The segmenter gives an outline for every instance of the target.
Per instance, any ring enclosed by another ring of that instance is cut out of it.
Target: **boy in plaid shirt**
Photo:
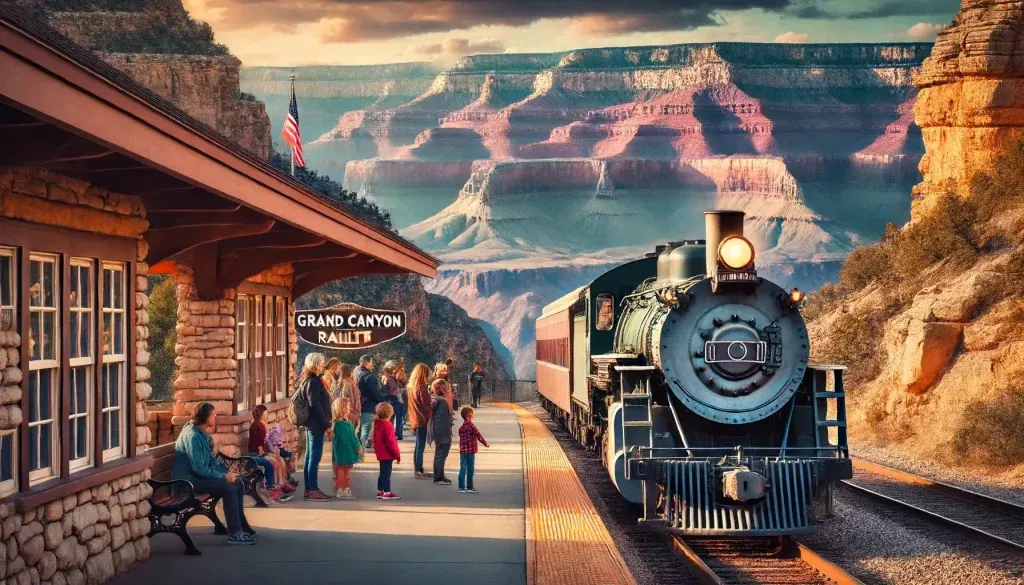
[[[459,493],[467,493],[474,494],[479,492],[473,488],[473,479],[475,467],[475,455],[478,450],[478,442],[489,448],[488,444],[473,422],[475,412],[473,408],[467,406],[462,408],[460,412],[463,422],[459,429],[460,449],[460,468],[458,480]]]

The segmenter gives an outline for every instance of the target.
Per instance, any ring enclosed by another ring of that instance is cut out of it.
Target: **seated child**
[[[276,502],[282,502],[290,500],[295,487],[285,483],[286,470],[282,462],[271,449],[267,441],[267,429],[263,421],[267,408],[263,405],[258,405],[252,409],[253,420],[249,431],[248,450],[255,460],[264,470],[266,484],[272,500]]]
[[[284,463],[286,467],[287,477],[287,482],[297,487],[298,483],[292,475],[295,471],[295,458],[292,453],[283,447],[282,431],[277,425],[269,429],[267,436],[267,444],[271,449]]]
[[[354,464],[358,462],[362,453],[362,445],[355,432],[355,428],[349,418],[350,403],[345,398],[337,398],[332,404],[332,416],[333,420],[332,435],[332,456],[336,494],[337,499],[356,499],[351,490],[351,471]]]

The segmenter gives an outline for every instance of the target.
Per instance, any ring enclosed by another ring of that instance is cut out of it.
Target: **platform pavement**
[[[353,490],[360,499],[319,503],[296,500],[266,509],[246,508],[246,514],[259,537],[256,547],[226,546],[225,538],[212,535],[212,524],[199,516],[191,521],[188,529],[203,557],[185,557],[180,539],[167,533],[153,537],[151,559],[109,582],[113,585],[150,585],[277,584],[311,585],[324,584],[393,585],[524,585],[526,581],[526,559],[522,433],[515,413],[505,408],[486,405],[478,410],[476,424],[491,445],[490,450],[481,446],[476,465],[476,487],[480,494],[459,494],[456,486],[444,487],[411,477],[413,442],[408,435],[400,444],[404,456],[394,472],[393,489],[404,499],[391,502],[375,500],[377,465],[372,453],[353,471]],[[448,477],[456,482],[459,462],[457,435],[445,469]],[[318,477],[324,491],[332,485],[328,449]],[[432,449],[424,456],[427,470],[431,469]]]

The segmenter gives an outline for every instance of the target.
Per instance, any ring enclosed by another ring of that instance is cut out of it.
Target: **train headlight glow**
[[[732,236],[723,240],[719,246],[718,252],[720,261],[727,267],[734,270],[739,270],[750,267],[754,260],[754,247],[749,241],[740,236]]]
[[[790,292],[790,300],[795,304],[799,305],[803,301],[805,297],[804,293],[797,288],[793,288]]]

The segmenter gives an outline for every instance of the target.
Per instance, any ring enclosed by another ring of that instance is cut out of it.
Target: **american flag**
[[[289,109],[285,119],[282,131],[282,137],[289,145],[291,149],[293,162],[295,167],[303,168],[305,165],[303,155],[301,135],[299,125],[299,116],[294,85],[294,77],[291,78],[291,93]]]

